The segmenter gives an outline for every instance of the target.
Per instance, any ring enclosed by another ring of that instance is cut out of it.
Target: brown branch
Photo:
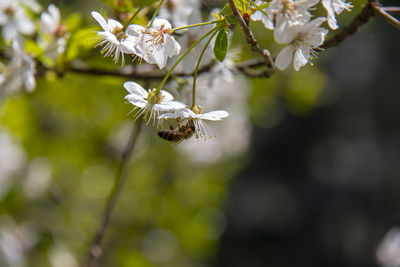
[[[141,119],[136,124],[133,130],[127,146],[123,152],[122,155],[121,161],[116,172],[116,176],[112,190],[107,201],[106,207],[104,211],[103,216],[102,222],[91,245],[87,261],[85,265],[87,267],[89,267],[93,264],[94,260],[102,255],[101,244],[107,229],[112,212],[118,199],[124,185],[127,179],[129,161],[133,150],[135,146],[141,127]]]
[[[235,4],[233,0],[227,0],[235,16],[237,17],[239,25],[240,25],[246,37],[246,41],[251,45],[251,49],[262,56],[264,60],[266,65],[270,70],[269,71],[271,75],[274,71],[274,63],[270,53],[267,49],[263,50],[258,44],[251,30],[248,25],[243,18]]]
[[[398,14],[396,15],[400,14],[400,7],[381,7],[381,9],[390,14]]]
[[[395,18],[388,13],[377,3],[371,3],[371,6],[373,10],[375,15],[379,16],[385,20],[387,22],[396,28],[400,30],[400,21]]]

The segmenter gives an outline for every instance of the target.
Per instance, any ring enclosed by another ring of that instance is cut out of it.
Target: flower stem
[[[213,32],[219,29],[219,27],[217,27],[212,29],[203,36],[189,47],[179,58],[171,68],[160,83],[156,90],[156,93],[158,93],[161,89],[165,83],[168,79],[174,69],[185,56],[196,46],[204,39]]]
[[[195,70],[193,79],[192,98],[192,102],[191,109],[193,109],[196,104],[195,102],[196,96],[195,92],[196,88],[196,83],[198,72],[200,65],[201,60],[207,48],[214,36],[218,33],[220,28],[217,28],[213,34],[212,32],[212,34],[207,42],[204,46],[198,59]]]
[[[164,2],[164,0],[161,0],[151,19],[148,25],[148,27],[151,27],[155,18],[157,15],[160,9]]]
[[[215,20],[213,21],[212,21],[201,23],[189,25],[180,27],[173,29],[172,28],[172,32],[173,32],[184,29],[195,27],[207,25],[219,22],[220,21],[222,20]]]
[[[117,170],[115,178],[113,187],[108,199],[106,205],[103,215],[101,224],[92,242],[89,253],[87,261],[85,265],[87,267],[92,266],[94,260],[102,255],[101,242],[105,235],[109,222],[112,212],[120,195],[120,194],[128,176],[129,161],[134,148],[141,129],[141,124],[142,120],[138,120],[132,132],[127,146],[123,152],[121,160]]]

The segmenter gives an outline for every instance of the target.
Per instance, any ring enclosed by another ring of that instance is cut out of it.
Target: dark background
[[[324,62],[320,63],[329,76],[327,92],[334,92],[326,106],[315,109],[306,116],[293,116],[287,113],[277,127],[266,129],[255,127],[252,142],[251,163],[233,179],[225,206],[228,218],[228,226],[219,243],[219,249],[212,266],[252,266],[376,266],[375,251],[387,230],[400,223],[400,179],[400,129],[399,125],[400,111],[399,101],[400,97],[400,41],[398,30],[380,20],[375,18],[339,46],[328,51]],[[386,1],[385,5],[396,4],[396,1]]]

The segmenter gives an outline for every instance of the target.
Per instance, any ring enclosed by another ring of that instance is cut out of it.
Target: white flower
[[[55,5],[51,4],[48,7],[48,11],[41,14],[40,21],[40,29],[44,36],[41,37],[39,41],[40,46],[45,50],[46,56],[55,59],[61,54],[64,53],[66,45],[66,27],[60,23],[60,11]]]
[[[284,34],[280,36],[280,39],[276,40],[279,43],[291,43],[290,45],[281,50],[276,59],[275,63],[278,69],[283,70],[287,68],[293,59],[293,65],[295,70],[297,71],[303,66],[307,64],[311,57],[316,55],[315,49],[322,45],[328,30],[324,28],[319,27],[326,19],[322,17],[315,19],[303,26],[299,25],[295,25],[287,28]]]
[[[60,26],[60,12],[58,8],[53,4],[49,4],[47,12],[43,12],[40,17],[40,27],[42,32],[48,34],[55,34]]]
[[[166,19],[155,18],[151,27],[147,28],[137,25],[133,25],[136,27],[132,27],[129,34],[131,34],[139,39],[135,51],[136,55],[144,59],[147,63],[152,64],[157,64],[160,69],[164,68],[167,62],[167,59],[174,56],[179,55],[181,47],[177,41],[170,34],[171,29],[171,25]]]
[[[33,34],[35,31],[35,26],[32,20],[30,20],[27,14],[24,9],[19,3],[19,1],[13,0],[0,0],[0,26],[2,26],[2,35],[5,41],[10,42],[8,41],[15,40],[21,34]]]
[[[143,119],[147,120],[147,124],[153,119],[153,126],[155,122],[159,117],[161,113],[174,110],[185,107],[184,104],[177,101],[173,101],[173,96],[169,93],[161,89],[158,94],[155,89],[146,91],[143,87],[138,84],[134,82],[125,82],[124,85],[125,89],[130,93],[124,98],[126,99],[135,106],[136,106],[133,110],[139,109],[138,110],[135,120],[136,119],[143,115]],[[158,121],[158,126],[162,121]]]
[[[3,73],[0,74],[0,94],[7,93],[11,93],[17,90],[24,85],[25,90],[29,92],[33,91],[36,85],[35,76],[36,71],[35,68],[35,62],[29,55],[24,52],[24,42],[22,38],[18,38],[12,42],[13,54],[12,58],[9,64]]]
[[[159,117],[160,120],[165,119],[174,118],[178,118],[183,119],[192,120],[195,126],[195,134],[196,138],[202,138],[205,140],[212,137],[212,135],[207,126],[203,121],[204,120],[216,121],[220,121],[224,118],[228,117],[229,113],[223,110],[212,111],[207,113],[201,113],[202,109],[201,107],[195,107],[195,110],[198,111],[198,114],[187,108],[182,108],[178,109],[173,113],[168,113],[164,114]]]
[[[110,56],[114,56],[114,62],[117,63],[121,55],[122,59],[122,66],[124,63],[124,54],[133,54],[135,51],[135,46],[138,39],[130,34],[131,29],[137,25],[131,25],[127,27],[125,32],[122,24],[116,20],[110,19],[106,22],[104,18],[96,11],[92,11],[91,14],[104,30],[105,31],[98,31],[97,33],[102,41],[98,43],[95,47],[105,45],[101,52],[105,57]]]
[[[350,11],[352,7],[352,5],[348,3],[347,4],[345,0],[322,0],[322,4],[323,6],[326,10],[328,14],[327,18],[328,20],[328,24],[331,29],[336,30],[338,27],[337,22],[335,16],[335,14],[339,14],[343,12],[343,10],[347,10]]]
[[[291,25],[302,24],[306,23],[311,17],[311,15],[308,9],[317,4],[320,0],[272,0],[269,4],[267,8],[263,9],[262,13],[259,9],[250,17],[256,21],[261,20],[265,27],[269,29],[273,29],[275,28],[279,31],[283,31],[287,24]],[[265,2],[257,1],[257,6]]]
[[[160,10],[158,15],[161,17],[170,21],[174,27],[180,27],[200,22],[202,18],[201,13],[201,2],[197,0],[166,0],[165,3]]]

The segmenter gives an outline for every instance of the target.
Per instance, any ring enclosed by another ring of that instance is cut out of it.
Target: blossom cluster
[[[100,42],[95,46],[103,46],[101,51],[103,55],[112,57],[116,64],[120,58],[123,65],[125,54],[131,56],[135,59],[139,58],[150,64],[155,64],[161,69],[167,66],[168,59],[172,59],[172,62],[176,62],[181,52],[181,46],[172,35],[174,31],[170,22],[166,18],[155,17],[145,26],[134,24],[127,25],[126,27],[119,21],[112,19],[106,19],[96,11],[91,12],[94,19],[99,23],[103,30],[97,32]],[[194,126],[194,135],[197,139],[201,138],[206,139],[213,136],[213,135],[203,120],[219,121],[228,116],[228,112],[219,110],[203,113],[203,108],[199,105],[194,105],[189,109],[186,104],[179,101],[175,101],[173,96],[167,91],[155,88],[146,90],[136,82],[130,81],[123,84],[125,89],[130,93],[124,98],[136,107],[131,111],[136,111],[135,119],[144,118],[148,125],[151,122],[158,127],[162,126],[164,120],[170,119],[174,119],[178,121],[192,122]],[[196,9],[183,1],[177,5],[171,6],[167,5],[160,9],[160,14],[172,18],[180,18],[174,22],[175,25],[183,25],[190,20],[194,22],[192,17],[200,17],[200,6]],[[189,61],[187,57],[181,64],[189,66],[185,70],[193,73],[196,58]],[[200,36],[193,35],[194,38],[201,38],[201,33]],[[173,70],[174,66],[169,69]],[[185,12],[181,13],[183,9]],[[180,130],[178,126],[177,131]]]
[[[159,127],[165,119],[175,119],[179,122],[182,118],[193,123],[196,137],[206,138],[212,136],[202,120],[212,120],[217,121],[229,116],[226,111],[220,110],[203,113],[203,107],[195,104],[195,87],[196,75],[203,56],[208,63],[212,58],[212,43],[202,39],[213,26],[208,23],[201,23],[200,1],[187,1],[169,0],[164,3],[160,1],[160,7],[146,26],[132,24],[125,26],[117,20],[111,19],[105,20],[96,10],[91,13],[103,30],[97,32],[100,39],[98,46],[103,46],[102,52],[104,56],[112,56],[116,64],[121,57],[124,66],[124,55],[130,55],[135,59],[139,58],[150,64],[156,64],[161,70],[167,66],[170,70],[158,88],[146,90],[135,82],[127,82],[123,85],[129,94],[124,98],[135,106],[136,118],[143,117],[148,123],[152,121]],[[327,12],[327,17],[321,17],[313,18],[312,12],[321,0],[281,0],[263,1],[259,0],[255,2],[249,1],[250,17],[255,21],[260,20],[268,30],[274,30],[274,39],[279,44],[287,44],[276,57],[275,64],[278,69],[285,70],[293,60],[293,68],[297,71],[315,57],[329,30],[320,26],[326,21],[333,31],[338,28],[335,16],[345,10],[350,10],[351,5],[343,0],[323,0],[322,4]],[[186,104],[173,100],[173,96],[161,88],[171,72],[179,70],[189,75],[195,73],[193,81],[193,89],[189,97],[193,98],[191,108],[187,108]],[[182,28],[191,28],[190,22],[195,26],[204,26],[187,31],[179,38],[181,45],[173,36],[174,32]],[[217,62],[213,72],[231,75],[230,68]],[[222,11],[216,17],[216,29],[220,20],[228,20]],[[197,46],[204,45],[204,49],[192,49],[194,40],[198,40]],[[179,57],[182,49],[186,51],[183,55]],[[179,28],[172,29],[172,24]],[[182,60],[180,67],[176,65]]]
[[[274,38],[277,43],[282,44],[288,44],[278,55],[275,62],[277,68],[283,70],[287,68],[293,60],[293,68],[297,71],[303,66],[307,64],[312,58],[316,56],[316,50],[323,44],[328,33],[328,29],[319,26],[327,20],[329,27],[335,31],[338,27],[335,14],[339,14],[344,10],[349,10],[352,6],[344,0],[322,0],[322,4],[327,12],[327,18],[323,17],[313,18],[311,12],[320,1],[318,0],[272,0],[265,9],[261,6],[266,2],[258,1],[255,5],[257,9],[251,18],[256,21],[261,21],[267,29],[274,30]]]
[[[0,95],[12,93],[22,87],[29,92],[33,91],[36,86],[36,81],[35,77],[36,71],[36,65],[32,54],[26,52],[26,38],[36,37],[38,45],[45,56],[54,60],[61,54],[64,53],[68,35],[65,28],[61,23],[60,12],[56,5],[50,4],[47,9],[41,13],[42,7],[34,0],[2,0],[0,3],[0,23],[2,39],[10,49],[6,51],[10,58],[8,64],[0,64]],[[40,12],[40,21],[38,29],[36,29],[35,21],[27,14],[32,14],[36,15]]]
[[[102,29],[96,32],[98,41],[95,47],[99,46],[104,57],[112,57],[113,61],[124,67],[126,56],[139,63],[143,62],[168,70],[160,84],[147,90],[134,81],[126,82],[123,87],[130,93],[124,98],[130,103],[134,105],[135,119],[143,118],[146,122],[161,127],[166,119],[176,120],[178,125],[174,132],[183,135],[183,130],[188,128],[189,123],[195,128],[194,137],[205,139],[212,135],[205,125],[204,120],[220,121],[228,116],[228,112],[221,110],[203,112],[213,96],[201,100],[196,94],[196,79],[203,80],[205,76],[197,73],[205,65],[211,74],[207,79],[215,79],[220,76],[234,80],[235,64],[227,55],[230,38],[229,33],[236,19],[228,3],[222,10],[212,10],[208,20],[203,21],[202,1],[196,0],[163,0],[150,7],[139,7],[114,19],[105,17],[95,10],[90,13]],[[50,4],[45,11],[35,0],[2,0],[0,4],[0,23],[2,39],[9,49],[6,53],[10,54],[7,64],[0,64],[0,94],[10,93],[21,87],[30,92],[36,87],[36,61],[50,69],[64,69],[69,62],[63,61],[68,45],[70,34],[66,26],[62,23],[60,11],[54,4]],[[297,71],[311,61],[321,49],[329,30],[335,30],[339,27],[335,16],[352,8],[351,4],[343,0],[245,0],[238,7],[244,18],[248,17],[255,21],[261,21],[268,30],[273,30],[274,41],[285,46],[276,57],[275,62],[276,69],[285,70],[293,61],[293,67]],[[177,93],[178,101],[164,87],[177,73],[182,84],[192,84],[192,89]],[[40,53],[31,54],[26,42],[28,38],[40,49]],[[326,17],[316,17],[314,13],[319,4],[326,10]],[[329,28],[321,27],[325,22]],[[35,18],[40,19],[39,23],[35,22]],[[180,128],[180,123],[187,127]],[[140,19],[136,20],[136,14]]]
[[[125,28],[121,23],[113,19],[109,19],[106,21],[97,11],[92,11],[92,15],[104,30],[97,32],[98,35],[101,40],[97,45],[105,46],[104,47],[101,52],[106,56],[114,56],[114,62],[118,62],[121,55],[122,60],[122,64],[124,64],[124,54],[130,54],[143,59],[150,64],[157,64],[160,69],[164,68],[169,57],[179,55],[181,48],[178,42],[170,35],[171,25],[167,20],[159,18],[155,18],[152,24],[148,27],[144,27],[140,25],[132,24]]]

